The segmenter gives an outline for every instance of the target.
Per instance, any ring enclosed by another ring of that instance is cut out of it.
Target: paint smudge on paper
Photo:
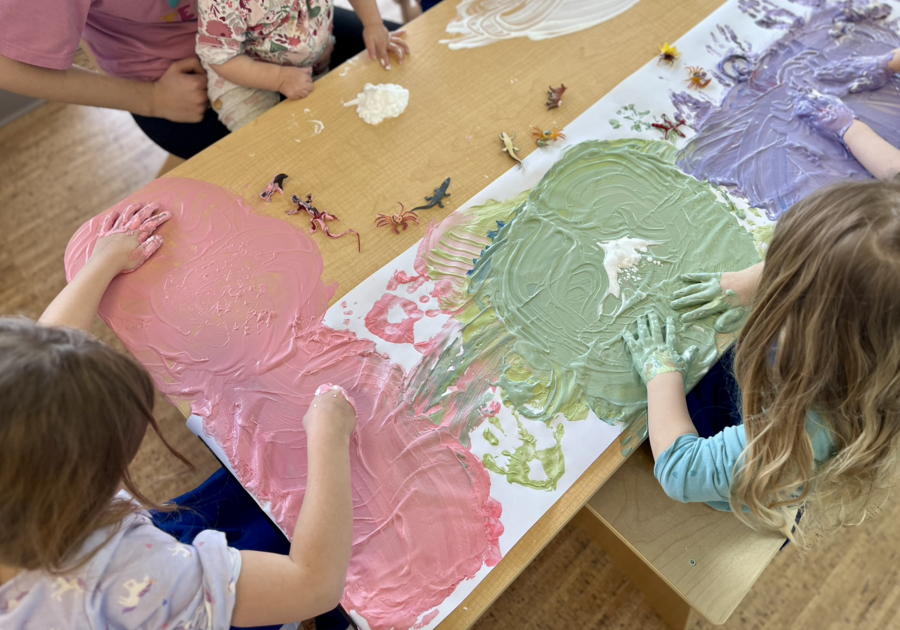
[[[414,325],[425,315],[415,302],[386,292],[373,306],[365,318],[366,328],[380,338],[393,343],[400,343],[415,344]]]
[[[637,4],[637,0],[463,0],[457,6],[457,17],[447,25],[446,32],[460,37],[440,41],[454,50],[484,46],[502,40],[527,37],[533,41],[538,41],[569,34],[590,28],[615,17]]]
[[[500,560],[501,507],[490,495],[490,477],[480,461],[452,435],[450,428],[432,424],[408,400],[418,393],[407,385],[403,369],[375,351],[374,343],[321,324],[335,287],[322,283],[323,260],[315,242],[301,230],[287,226],[283,220],[256,215],[231,194],[211,184],[185,179],[159,179],[116,206],[118,210],[139,199],[157,201],[174,216],[162,229],[166,245],[136,273],[114,279],[101,304],[100,314],[134,355],[148,368],[157,387],[176,402],[189,402],[192,411],[205,418],[204,429],[222,447],[242,484],[262,503],[266,503],[282,530],[292,533],[306,488],[306,437],[301,421],[320,384],[340,385],[355,400],[360,422],[351,443],[355,541],[342,605],[362,615],[373,630],[408,628],[443,602],[461,581],[473,577],[484,565],[493,566]],[[89,221],[75,234],[65,254],[69,280],[83,265],[94,245],[102,216]]]
[[[702,102],[674,94],[673,101],[679,110],[694,110],[693,121],[697,133],[679,154],[678,165],[691,175],[719,184],[747,200],[753,206],[764,208],[769,218],[775,219],[798,201],[823,186],[845,180],[864,180],[872,177],[840,142],[821,136],[792,112],[791,92],[802,87],[811,87],[825,93],[837,93],[862,121],[895,146],[900,146],[900,79],[895,75],[881,90],[848,94],[849,82],[842,86],[817,79],[815,72],[827,65],[845,63],[858,56],[883,54],[900,46],[896,24],[884,20],[890,9],[885,5],[849,5],[842,3],[824,5],[805,20],[782,9],[775,13],[767,12],[759,2],[741,4],[765,28],[789,28],[787,34],[757,57],[749,52],[749,46],[737,47],[737,37],[729,37],[732,47],[719,66],[718,76],[725,73],[733,86],[715,111]],[[716,42],[725,42],[729,31],[720,29]]]

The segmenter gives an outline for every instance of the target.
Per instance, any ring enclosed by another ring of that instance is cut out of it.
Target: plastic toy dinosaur
[[[425,199],[428,203],[425,205],[414,208],[409,212],[413,212],[419,210],[432,208],[436,205],[441,208],[445,208],[442,202],[444,198],[451,196],[451,194],[447,191],[452,179],[448,176],[444,181],[439,188],[434,188],[434,196],[426,196]]]
[[[499,136],[504,146],[502,150],[508,153],[509,156],[514,160],[519,163],[520,169],[524,166],[522,161],[515,153],[520,150],[514,146],[513,142],[515,138],[515,133],[510,137],[506,132],[502,132]]]

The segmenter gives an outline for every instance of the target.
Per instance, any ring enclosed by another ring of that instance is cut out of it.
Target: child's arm
[[[158,80],[152,83],[109,76],[86,70],[75,65],[65,70],[49,69],[28,64],[0,55],[0,89],[40,99],[123,110],[144,116],[162,118],[177,122],[200,122],[207,108],[206,77],[198,59],[194,57],[174,62]]]
[[[39,319],[39,323],[49,326],[61,326],[89,330],[103,296],[113,278],[119,274],[137,269],[163,244],[162,236],[152,234],[159,226],[170,218],[170,212],[155,213],[159,207],[156,203],[148,205],[132,204],[122,213],[112,212],[105,218],[99,237],[89,260],[76,276],[50,304]]]
[[[391,69],[390,56],[391,51],[396,55],[400,64],[404,63],[405,55],[411,54],[408,44],[401,38],[406,32],[402,30],[392,33],[387,30],[379,12],[376,0],[349,0],[351,5],[364,26],[363,36],[367,51],[372,60],[378,60],[387,71]]]
[[[295,528],[289,556],[242,550],[242,566],[235,593],[236,600],[231,623],[237,626],[256,626],[287,623],[309,618],[335,608],[342,597],[351,551],[353,524],[349,452],[350,437],[356,427],[356,416],[353,408],[340,393],[329,391],[314,399],[303,421],[307,437],[308,471],[306,492]]]
[[[634,367],[648,388],[648,421],[651,446],[655,459],[669,448],[680,435],[697,434],[687,410],[684,387],[684,377],[696,357],[698,350],[697,346],[692,346],[683,353],[678,353],[675,347],[676,337],[674,318],[668,317],[663,335],[658,315],[652,311],[638,318],[636,338],[629,330],[622,333],[626,346],[631,355]]]
[[[244,87],[262,89],[274,92],[279,92],[289,99],[293,100],[305,98],[311,94],[314,88],[314,83],[311,76],[312,68],[306,67],[282,66],[252,59],[242,54],[232,58],[220,65],[213,65],[214,70],[222,77],[231,82]]]
[[[687,285],[673,294],[671,306],[674,310],[691,309],[680,317],[684,323],[695,321],[714,314],[722,314],[717,318],[715,329],[719,332],[731,332],[740,328],[748,313],[748,306],[752,303],[764,265],[762,262],[741,271],[718,273],[693,273],[680,275],[680,280]]]
[[[888,143],[864,123],[856,119],[852,110],[837,97],[823,94],[810,90],[805,90],[797,93],[794,98],[794,107],[797,114],[808,122],[815,130],[844,144],[858,161],[874,176],[880,179],[890,178],[900,172],[900,150]]]

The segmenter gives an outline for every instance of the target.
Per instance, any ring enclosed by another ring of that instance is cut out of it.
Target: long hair
[[[136,509],[133,502],[114,498],[121,484],[144,508],[167,509],[149,500],[132,481],[128,467],[139,448],[148,426],[160,433],[153,415],[154,386],[147,372],[133,360],[82,331],[41,326],[23,318],[0,317],[0,542],[0,564],[29,570],[38,569],[53,573],[68,571],[86,562],[94,553],[78,555],[84,542],[95,530],[116,525]],[[168,449],[186,464],[191,465],[160,436]]]
[[[900,444],[900,180],[846,183],[822,189],[792,207],[777,223],[750,316],[736,346],[735,375],[740,388],[748,444],[736,467],[731,496],[732,510],[748,524],[776,529],[791,537],[794,509],[804,508],[803,529],[821,534],[841,526],[857,524],[881,504],[894,475],[897,448]],[[810,411],[819,414],[834,436],[832,458],[817,468],[806,425]]]

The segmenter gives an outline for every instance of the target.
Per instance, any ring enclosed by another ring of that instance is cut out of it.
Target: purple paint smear
[[[758,56],[730,35],[728,28],[720,28],[714,43],[730,63],[719,64],[719,75],[724,70],[731,88],[719,107],[712,111],[710,104],[682,94],[671,94],[676,109],[692,122],[697,133],[679,154],[677,164],[687,173],[723,186],[764,210],[774,220],[798,201],[822,186],[848,179],[861,180],[872,178],[839,141],[822,136],[793,112],[791,93],[804,86],[840,96],[856,115],[894,146],[900,146],[900,78],[896,74],[878,91],[849,94],[849,86],[820,81],[815,76],[816,70],[835,63],[848,63],[859,56],[884,54],[900,46],[900,37],[886,20],[890,8],[883,5],[824,5],[806,22],[790,14],[767,12],[766,4],[748,0],[741,5],[762,27],[790,28],[784,37]]]

